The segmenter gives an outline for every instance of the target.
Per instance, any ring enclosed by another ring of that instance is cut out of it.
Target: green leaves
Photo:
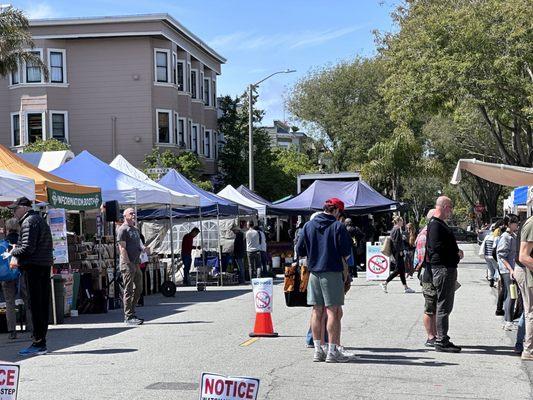
[[[36,152],[55,151],[70,150],[70,146],[66,143],[53,138],[45,140],[38,139],[33,143],[29,144],[24,147],[24,152]]]

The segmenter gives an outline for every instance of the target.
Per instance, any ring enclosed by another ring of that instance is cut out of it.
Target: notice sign
[[[51,231],[53,243],[53,252],[54,264],[63,264],[69,262],[68,255],[67,233],[66,220],[66,214],[65,209],[50,209],[48,212],[48,222]]]
[[[256,313],[272,313],[273,278],[257,278],[252,280],[253,291]]]
[[[19,371],[20,367],[18,365],[4,364],[0,363],[0,400],[16,400],[17,398],[19,375]]]
[[[367,242],[366,261],[366,281],[379,280],[385,280],[388,278],[390,270],[390,262],[389,257],[385,256],[381,251],[381,244],[377,243],[373,244],[371,242]]]
[[[256,400],[257,398],[260,380],[255,378],[241,377],[228,377],[216,374],[208,373],[202,373],[201,379],[200,400]]]

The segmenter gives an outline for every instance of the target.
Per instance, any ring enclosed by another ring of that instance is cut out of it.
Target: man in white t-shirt
[[[259,232],[255,228],[255,223],[251,220],[247,222],[248,229],[246,232],[246,249],[248,257],[249,268],[250,272],[250,278],[252,278],[252,272],[256,271],[257,277],[261,277],[261,237]]]

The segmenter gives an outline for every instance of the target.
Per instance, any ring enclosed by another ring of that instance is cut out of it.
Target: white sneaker
[[[339,345],[338,350],[343,356],[351,358],[355,357],[355,353],[351,352],[347,350],[342,346],[340,346]]]
[[[404,293],[408,294],[412,293],[416,293],[416,291],[408,287],[404,290]]]
[[[328,352],[326,359],[325,358],[326,363],[345,363],[351,360],[350,359],[350,358],[344,355],[337,349],[335,352]]]
[[[515,327],[512,322],[505,322],[502,327],[505,331],[511,331],[515,329]]]
[[[326,354],[322,349],[319,349],[321,350],[315,349],[313,360],[313,362],[322,362],[326,360]]]
[[[381,283],[381,287],[384,292],[384,293],[388,293],[387,288],[387,283],[385,282],[383,283]]]

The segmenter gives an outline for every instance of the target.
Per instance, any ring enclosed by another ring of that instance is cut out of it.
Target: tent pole
[[[222,255],[220,239],[220,225],[219,210],[219,206],[217,202],[217,223],[218,233],[217,240],[218,252],[217,250],[219,261],[220,281],[220,285],[223,286],[222,265]]]
[[[173,213],[172,206],[168,204],[169,215],[170,233],[170,237],[171,259],[171,271],[172,277],[171,281],[175,284],[176,284],[175,273],[174,252],[173,233]]]
[[[276,240],[279,244],[280,240],[280,219],[278,215],[276,218]]]
[[[199,208],[199,213],[200,233],[200,239],[201,245],[200,243],[201,250],[200,248],[201,253],[202,263],[202,268],[206,268],[206,263],[204,247],[203,234],[203,223],[202,218],[201,205],[197,208]],[[197,288],[198,286],[199,272],[197,268]],[[207,282],[204,283],[207,284]]]

